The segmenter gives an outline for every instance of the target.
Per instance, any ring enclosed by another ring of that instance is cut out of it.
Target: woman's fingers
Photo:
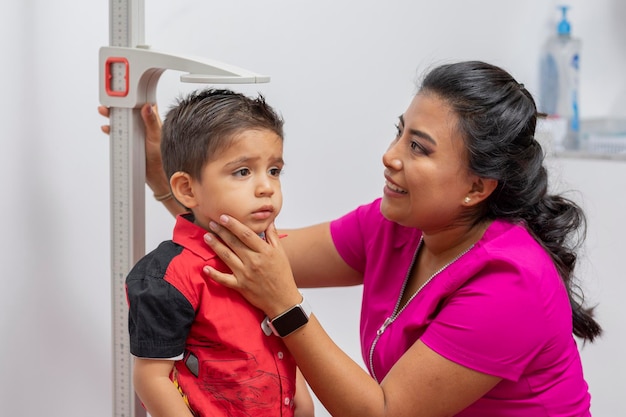
[[[141,115],[145,125],[146,131],[146,135],[150,137],[158,136],[160,139],[160,131],[162,124],[158,110],[157,104],[145,103],[141,110]]]
[[[97,108],[99,114],[103,116],[108,118],[110,113],[110,111],[108,107],[101,105]],[[102,132],[106,134],[110,134],[110,125],[106,124],[108,125],[104,125],[100,126]]]
[[[275,227],[274,223],[272,223],[268,228],[265,233],[265,239],[267,243],[274,247],[279,245],[279,241],[280,237],[276,228]]]
[[[210,266],[205,266],[202,271],[209,277],[219,283],[227,287],[234,289],[238,289],[239,287],[237,279],[235,275],[221,272],[217,270]]]
[[[162,123],[158,112],[158,108],[156,104],[145,103],[141,109],[141,114],[144,124],[146,132],[146,138],[147,142],[152,142],[160,145],[160,131]],[[106,106],[100,105],[97,108],[99,114],[104,117],[109,118],[110,116],[110,108]],[[101,130],[108,135],[110,132],[110,125],[102,125]]]
[[[246,253],[251,250],[255,252],[261,252],[266,243],[252,230],[237,220],[227,215],[221,215],[219,219],[219,224],[211,222],[209,226],[213,232],[217,234],[224,242],[227,245],[239,256]]]
[[[207,243],[232,271],[232,275],[220,273],[210,268],[205,268],[205,273],[218,282],[224,285],[237,290],[253,304],[267,313],[277,315],[300,300],[300,295],[294,281],[289,262],[280,242],[276,229],[272,224],[266,232],[265,241],[253,231],[235,219],[228,216],[220,216],[219,224],[212,222],[209,226],[212,232],[204,236]]]
[[[97,108],[99,114],[105,117],[109,117],[109,114],[110,112],[108,107],[101,105]]]

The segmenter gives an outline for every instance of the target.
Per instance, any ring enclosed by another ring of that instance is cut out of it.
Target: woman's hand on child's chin
[[[205,234],[205,241],[226,264],[232,270],[231,274],[220,272],[208,266],[204,268],[204,272],[210,277],[221,284],[239,291],[249,302],[261,309],[270,317],[275,317],[293,306],[301,302],[301,297],[294,280],[287,256],[283,249],[277,232],[273,224],[269,226],[265,234],[265,241],[253,231],[232,217],[222,215],[219,220],[221,224],[211,223],[210,227],[212,233]]]

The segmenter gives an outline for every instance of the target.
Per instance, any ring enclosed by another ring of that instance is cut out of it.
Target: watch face
[[[286,312],[282,315],[274,319],[271,323],[274,328],[279,336],[283,337],[291,333],[306,324],[309,320],[306,314],[299,305]]]

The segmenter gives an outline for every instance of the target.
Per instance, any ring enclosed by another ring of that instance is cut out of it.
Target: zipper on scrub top
[[[474,244],[471,245],[465,250],[430,276],[415,292],[407,301],[401,309],[398,309],[402,298],[406,289],[411,272],[417,259],[417,255],[422,245],[422,237],[420,241],[413,257],[413,259],[409,268],[401,291],[392,315],[386,318],[383,323],[377,331],[376,337],[372,343],[369,353],[369,367],[370,373],[375,380],[380,383],[375,374],[373,361],[374,351],[377,344],[380,338],[385,331],[395,320],[409,304],[421,291],[429,282],[473,248]]]

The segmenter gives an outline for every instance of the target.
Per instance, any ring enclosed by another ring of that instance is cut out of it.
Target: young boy
[[[299,380],[298,399],[294,402],[297,366],[279,337],[265,335],[260,326],[266,316],[236,292],[206,278],[202,271],[203,266],[209,264],[223,271],[229,270],[202,240],[210,223],[223,213],[234,216],[261,235],[274,220],[282,206],[280,176],[283,165],[283,121],[260,95],[256,100],[228,90],[207,89],[190,94],[169,111],[164,122],[161,147],[165,172],[169,178],[173,197],[191,212],[177,216],[172,240],[164,242],[137,263],[126,279],[129,308],[130,351],[135,356],[134,387],[140,399],[152,417],[177,416],[293,416],[296,402],[299,416],[303,409],[312,416],[312,400],[303,382]]]

